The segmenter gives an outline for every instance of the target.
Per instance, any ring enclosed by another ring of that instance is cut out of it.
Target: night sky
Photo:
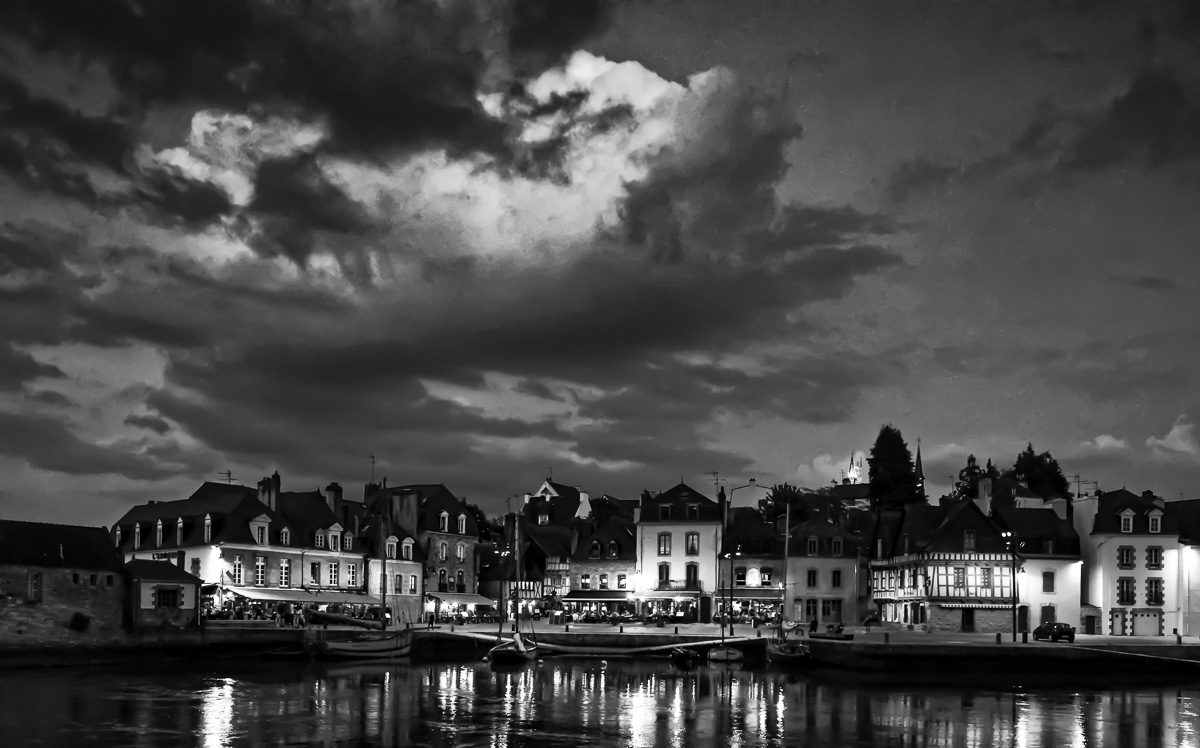
[[[134,503],[182,498],[226,469],[242,484],[279,470],[286,491],[339,482],[356,496],[372,470],[392,483],[439,482],[491,512],[546,478],[625,498],[685,481],[712,489],[712,470],[734,487],[749,480],[825,486],[891,422],[922,452],[931,496],[941,495],[970,452],[1006,468],[1027,442],[1099,486],[1195,498],[1200,469],[1200,301],[1195,293],[1200,231],[1200,6],[1170,2],[623,2],[415,0],[291,3],[10,0],[0,6],[0,517],[107,525]]]

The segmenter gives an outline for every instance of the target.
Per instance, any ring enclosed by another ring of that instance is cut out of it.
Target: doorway
[[[1029,629],[1029,606],[1020,606],[1017,611],[1017,628],[1018,632],[1027,632]]]
[[[961,632],[972,633],[975,631],[975,610],[971,608],[963,608],[961,615]]]

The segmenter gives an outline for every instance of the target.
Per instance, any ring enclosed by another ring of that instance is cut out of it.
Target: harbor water
[[[1115,748],[1200,747],[1200,682],[1110,686],[1011,688],[1002,684],[970,685],[970,674],[953,684],[904,685],[880,679],[869,682],[846,674],[806,675],[768,670],[706,667],[687,673],[674,673],[666,662],[548,660],[516,670],[496,672],[485,663],[423,664],[215,663],[208,665],[0,671],[0,745],[8,747],[157,746],[485,746],[489,747],[626,746],[888,746],[922,748],[1043,747]]]

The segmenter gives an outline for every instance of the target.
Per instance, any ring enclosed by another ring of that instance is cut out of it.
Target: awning
[[[607,602],[616,601],[623,602],[629,600],[629,595],[628,591],[620,590],[571,590],[561,599],[565,601],[596,601]]]
[[[296,602],[291,590],[286,590],[263,588],[245,587],[247,588],[227,588],[235,594],[246,599],[257,601],[276,602]]]
[[[226,588],[234,593],[249,600],[268,602],[312,603],[321,604],[355,604],[378,605],[379,599],[359,592],[331,590],[314,590],[242,587],[240,588]]]
[[[426,595],[432,599],[451,604],[486,605],[493,606],[497,603],[495,601],[477,594],[440,592],[430,592]]]
[[[345,604],[379,605],[380,601],[378,597],[370,596],[360,592],[341,591],[331,590],[321,590],[316,593],[315,602],[322,604],[328,604],[332,603]]]
[[[700,596],[700,592],[695,590],[651,590],[639,594],[638,596],[647,599],[664,599],[687,598],[696,598]]]
[[[754,599],[763,600],[782,601],[783,597],[783,590],[776,588],[735,588],[732,593],[733,599],[738,600]],[[715,593],[716,600],[729,599],[730,592],[727,588]]]
[[[1012,603],[996,603],[974,602],[961,603],[939,602],[935,602],[934,604],[942,608],[953,609],[1010,609],[1013,607]]]

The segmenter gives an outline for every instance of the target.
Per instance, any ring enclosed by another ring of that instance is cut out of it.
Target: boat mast
[[[388,576],[386,562],[386,540],[384,515],[381,511],[377,511],[378,525],[377,551],[381,568],[380,572],[381,576],[380,590],[381,600],[380,618],[381,622],[381,632],[386,631],[387,625],[387,580]],[[384,501],[386,506],[387,499],[384,493],[386,489],[386,478],[384,478],[382,485],[383,490],[380,495],[380,500]],[[379,506],[378,499],[375,506]]]
[[[784,549],[783,570],[783,601],[779,619],[779,631],[781,638],[784,634],[784,618],[786,614],[788,606],[788,566],[790,531],[790,506],[791,502],[790,497],[787,497],[785,507]]]

